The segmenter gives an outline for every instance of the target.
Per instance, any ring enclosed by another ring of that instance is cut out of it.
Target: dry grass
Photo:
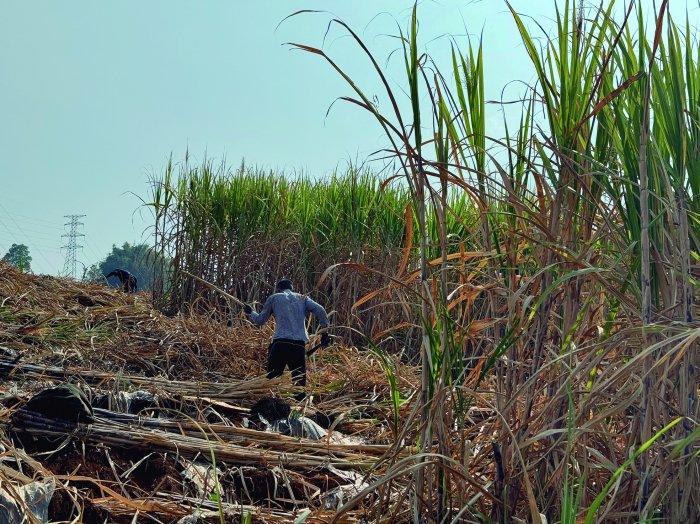
[[[0,413],[6,449],[5,471],[12,473],[12,484],[18,486],[36,478],[55,478],[59,484],[52,511],[54,518],[80,515],[87,521],[131,522],[136,514],[152,516],[169,523],[202,507],[215,522],[220,518],[218,504],[193,492],[179,476],[184,460],[215,462],[221,471],[222,509],[228,520],[250,513],[256,522],[288,522],[305,506],[313,510],[310,522],[325,521],[320,495],[345,482],[332,468],[361,473],[369,481],[378,479],[387,466],[386,456],[396,454],[389,418],[389,386],[377,357],[354,348],[334,347],[318,352],[309,365],[313,403],[298,406],[306,415],[331,423],[328,439],[316,442],[245,428],[240,424],[250,405],[264,395],[294,391],[288,379],[270,381],[261,376],[270,334],[239,319],[231,326],[196,315],[167,317],[150,308],[147,295],[130,296],[101,286],[21,273],[3,265],[0,286],[1,307],[0,344],[7,355],[0,357],[0,372],[6,380],[0,390],[4,407]],[[158,395],[158,406],[153,413],[163,413],[167,419],[95,410],[95,423],[78,425],[18,410],[34,392],[65,381],[79,385],[91,398],[102,392],[146,390]],[[36,458],[26,434],[37,438],[56,437],[57,452]],[[415,369],[395,361],[401,386],[406,395],[416,384]],[[17,450],[12,431],[21,431],[29,448]],[[338,442],[340,434],[352,435],[353,444]],[[357,521],[362,512],[352,511],[346,519]]]
[[[318,523],[329,517],[320,506],[319,493],[343,482],[326,469],[327,465],[367,473],[367,493],[344,508],[341,518],[356,522],[363,514],[373,520],[382,520],[378,511],[391,501],[391,521],[410,519],[407,493],[419,455],[407,455],[421,430],[415,403],[409,399],[400,406],[400,426],[393,430],[389,386],[378,355],[338,346],[321,353],[310,363],[311,387],[317,401],[301,409],[312,415],[321,412],[332,418],[334,430],[364,438],[365,445],[305,441],[243,428],[239,424],[253,400],[274,390],[283,391],[290,386],[258,378],[268,334],[240,323],[230,328],[201,317],[166,317],[151,310],[145,297],[52,278],[27,276],[6,267],[0,287],[4,301],[1,345],[16,350],[21,358],[0,358],[0,368],[9,380],[3,388],[4,421],[36,390],[68,379],[90,392],[144,389],[157,393],[168,420],[97,412],[97,421],[90,426],[75,426],[35,416],[18,417],[14,423],[35,436],[73,437],[43,465],[5,440],[9,456],[22,456],[33,463],[37,478],[55,476],[61,484],[56,500],[69,495],[76,501],[74,511],[129,521],[138,512],[170,522],[191,511],[197,500],[217,518],[218,507],[194,495],[178,476],[181,458],[211,461],[211,451],[222,471],[250,479],[245,489],[232,477],[221,481],[225,484],[224,513],[241,515],[241,500],[259,522],[286,522],[299,512],[293,508],[309,507]],[[470,511],[493,512],[499,482],[504,484],[525,464],[533,464],[527,475],[530,490],[539,496],[549,493],[554,497],[567,472],[551,468],[552,452],[568,453],[587,480],[588,490],[600,490],[610,476],[610,467],[624,463],[630,450],[625,436],[634,418],[644,354],[632,349],[643,340],[635,327],[625,329],[622,320],[606,344],[580,345],[575,351],[555,359],[528,378],[528,352],[499,362],[503,375],[538,392],[530,406],[526,396],[511,389],[500,397],[498,383],[492,378],[480,380],[479,364],[471,370],[456,391],[471,400],[462,413],[453,408],[456,396],[446,397],[445,409],[433,411],[445,427],[444,441],[436,441],[431,453],[451,449],[453,494],[471,500]],[[417,370],[394,361],[399,388],[406,399],[417,387]],[[669,378],[682,355],[682,344],[665,345],[659,371]],[[670,472],[683,458],[668,440],[656,455]],[[550,393],[554,377],[564,371],[570,380]],[[189,373],[163,363],[170,362],[196,362]],[[616,493],[623,493],[635,484],[633,478],[622,477]],[[574,399],[575,409],[561,412],[558,406],[567,396]],[[492,439],[504,434],[520,440],[516,453],[509,452],[509,438]],[[149,470],[138,480],[124,474],[134,467]],[[422,465],[438,464],[445,455],[428,455]],[[250,356],[226,362],[228,351]],[[677,342],[687,341],[687,333],[676,327]],[[68,323],[79,336],[63,338]],[[244,489],[269,492],[245,498]],[[278,505],[280,499],[291,499],[290,489],[297,502]],[[253,475],[251,467],[268,472],[259,478]],[[517,511],[527,511],[526,501],[517,502]],[[658,402],[669,401],[668,393],[659,392]],[[12,482],[27,483],[28,478],[17,476]],[[610,518],[625,518],[619,509]],[[525,339],[519,347],[528,351]]]

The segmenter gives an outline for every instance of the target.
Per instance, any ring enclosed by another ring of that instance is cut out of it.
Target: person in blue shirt
[[[263,325],[272,315],[275,319],[275,329],[272,341],[268,351],[267,372],[267,378],[274,378],[282,375],[286,367],[289,367],[293,382],[296,386],[306,387],[306,366],[305,362],[306,354],[305,346],[309,339],[306,327],[306,318],[309,313],[314,315],[322,329],[328,328],[329,323],[327,313],[323,307],[307,296],[294,292],[291,280],[283,279],[276,284],[276,292],[267,299],[260,313],[255,312],[251,306],[245,305],[244,311],[252,323],[258,326]],[[327,331],[323,331],[321,335],[321,344],[325,347],[330,346],[331,338]],[[302,392],[297,398],[304,398]]]

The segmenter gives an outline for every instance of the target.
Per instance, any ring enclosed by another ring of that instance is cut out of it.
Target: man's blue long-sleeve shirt
[[[306,329],[306,313],[312,313],[318,320],[321,327],[327,327],[329,322],[325,309],[310,298],[290,290],[285,291],[271,295],[266,301],[260,313],[252,312],[249,316],[252,323],[259,326],[265,323],[271,315],[275,317],[275,331],[272,339],[287,339],[308,342],[308,335]]]

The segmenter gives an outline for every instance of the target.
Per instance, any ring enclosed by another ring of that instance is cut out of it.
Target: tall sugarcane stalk
[[[417,10],[414,6],[407,33],[399,35],[405,63],[407,112],[370,49],[344,21],[332,20],[352,37],[378,79],[384,104],[357,84],[325,50],[303,44],[294,46],[323,58],[353,92],[343,99],[370,113],[387,136],[386,152],[396,163],[390,181],[403,192],[399,233],[392,247],[401,253],[398,272],[387,265],[374,267],[354,250],[348,262],[333,265],[353,270],[350,295],[366,306],[375,298],[397,297],[413,329],[419,328],[420,336],[412,341],[421,365],[421,383],[413,409],[398,434],[415,436],[415,462],[406,470],[413,482],[409,496],[414,521],[440,521],[455,515],[459,478],[470,466],[453,469],[454,441],[469,441],[469,405],[481,397],[478,389],[488,387],[499,415],[488,427],[498,436],[491,459],[497,473],[490,491],[492,515],[503,520],[527,507],[527,518],[535,523],[557,501],[561,471],[567,472],[562,514],[573,523],[593,497],[587,485],[603,469],[586,450],[596,445],[596,432],[618,432],[632,409],[622,453],[643,464],[641,482],[633,477],[636,497],[598,495],[593,511],[634,511],[641,518],[658,505],[678,516],[681,509],[651,483],[672,481],[677,493],[698,484],[687,475],[672,475],[681,461],[659,468],[661,453],[640,453],[671,434],[692,444],[693,429],[684,425],[669,426],[668,414],[652,393],[657,384],[670,395],[669,405],[683,405],[689,419],[698,416],[690,358],[658,358],[660,350],[679,353],[681,336],[692,337],[693,300],[687,274],[697,243],[697,220],[684,220],[683,190],[688,187],[689,218],[697,211],[697,145],[698,55],[687,34],[684,44],[670,19],[666,40],[658,29],[651,44],[645,31],[643,10],[630,5],[619,19],[611,1],[587,16],[576,2],[566,1],[555,15],[556,30],[540,47],[526,18],[510,9],[538,81],[527,90],[518,132],[503,140],[486,134],[482,47],[463,53],[452,47],[453,72],[445,77],[418,45]],[[299,216],[302,246],[317,245],[319,228],[335,240],[361,244],[362,230],[356,222],[345,238],[322,221],[309,220],[311,204]],[[197,229],[212,231],[204,218],[186,233],[197,243],[206,242]],[[362,194],[352,186],[344,202],[355,211]],[[376,289],[359,291],[363,274],[380,279]],[[664,377],[673,371],[686,378],[671,392]],[[217,266],[210,256],[192,259],[193,267]],[[668,312],[683,312],[682,329],[669,323]],[[272,202],[268,186],[254,187],[263,200]],[[629,404],[610,392],[611,387],[623,388]],[[612,403],[617,410],[613,416],[595,402]],[[533,452],[534,443],[547,449],[544,457]],[[462,500],[460,512],[471,511],[470,500]],[[329,249],[326,255],[335,263],[341,255]],[[645,378],[641,388],[631,377],[637,373]],[[283,206],[265,208],[286,217]],[[665,1],[657,18],[657,28],[664,19]],[[216,186],[205,180],[200,187],[205,192]],[[669,427],[661,436],[652,433],[657,427]],[[679,260],[680,274],[669,268]],[[500,152],[488,153],[487,141]],[[693,495],[682,494],[692,506]],[[304,261],[314,256],[304,249]]]

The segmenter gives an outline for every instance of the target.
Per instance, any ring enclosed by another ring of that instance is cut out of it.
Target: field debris
[[[70,521],[80,516],[84,522],[220,522],[222,514],[227,522],[290,522],[307,513],[306,522],[325,522],[337,507],[383,472],[382,457],[392,452],[388,391],[382,368],[371,356],[350,348],[332,347],[317,354],[308,399],[301,403],[293,400],[294,389],[288,378],[269,380],[260,376],[269,335],[240,320],[229,326],[195,315],[166,316],[152,309],[145,294],[128,295],[101,286],[20,273],[5,265],[0,280],[0,374],[3,380],[0,386],[2,456],[0,474],[9,522],[30,511],[36,522]],[[362,380],[349,379],[344,368],[350,358],[363,369]],[[416,380],[414,369],[396,362],[404,386]],[[343,516],[346,522],[361,522],[364,510],[359,506]]]
[[[22,522],[25,514],[29,513],[37,522],[47,522],[49,517],[49,505],[55,489],[55,484],[53,479],[50,478],[42,481],[35,481],[18,487],[14,487],[10,484],[5,485],[0,491],[0,522],[6,523]]]

